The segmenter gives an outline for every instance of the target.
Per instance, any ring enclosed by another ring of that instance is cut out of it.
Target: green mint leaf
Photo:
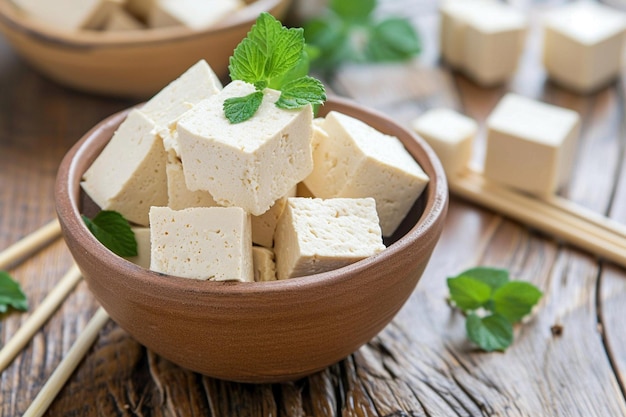
[[[376,0],[361,0],[357,1],[353,0],[330,0],[330,6],[331,10],[346,20],[355,20],[359,21],[367,19],[376,7]]]
[[[302,52],[298,61],[294,67],[290,70],[284,74],[278,77],[272,78],[271,83],[267,87],[274,89],[279,90],[285,85],[289,82],[305,76],[309,73],[310,67],[310,61],[309,54],[312,48],[305,48]]]
[[[464,276],[478,280],[490,286],[494,290],[504,285],[509,282],[509,272],[505,269],[486,267],[475,267],[462,272],[462,273],[457,276]]]
[[[0,271],[0,313],[5,313],[8,309],[8,307],[23,311],[28,309],[28,304],[26,296],[17,282],[13,280],[11,276],[6,271]]]
[[[486,304],[491,299],[492,290],[490,286],[478,280],[468,277],[461,276],[454,278],[448,278],[447,282],[450,293],[450,297],[456,306],[465,312],[476,309]]]
[[[407,19],[399,18],[389,18],[378,23],[372,27],[369,33],[369,41],[366,48],[366,57],[372,61],[401,61],[409,59],[418,54],[421,50],[420,42],[417,34],[414,28]]]
[[[494,351],[503,351],[510,346],[513,340],[513,329],[511,323],[504,317],[498,314],[490,315],[482,318],[473,313],[467,315],[466,328],[468,338],[475,343],[482,349],[489,352]]]
[[[538,302],[542,295],[541,291],[531,283],[520,281],[510,281],[493,292],[493,299],[494,311],[507,319],[512,324],[519,322],[525,316],[530,313],[534,305]]]
[[[250,119],[256,113],[262,102],[263,98],[263,94],[260,90],[243,97],[238,97],[230,98],[224,101],[223,107],[226,118],[233,124],[240,123]]]
[[[83,215],[83,220],[94,236],[106,247],[118,256],[127,257],[137,256],[137,243],[133,232],[127,220],[119,213],[115,211],[104,210],[99,213],[91,220]]]
[[[268,59],[259,48],[257,44],[248,38],[244,38],[236,48],[229,60],[229,72],[232,80],[239,80],[254,84],[264,79]]]
[[[283,109],[295,109],[300,108],[308,104],[321,104],[326,100],[326,96],[323,84],[318,80],[311,77],[305,76],[289,82],[282,87],[281,95],[277,101],[276,106]]]

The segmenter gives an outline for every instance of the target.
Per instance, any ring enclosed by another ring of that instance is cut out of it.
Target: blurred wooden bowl
[[[154,94],[203,57],[221,79],[226,79],[228,74],[228,60],[237,44],[243,39],[261,12],[268,11],[280,20],[284,17],[290,4],[290,0],[256,0],[215,27],[201,31],[180,27],[114,32],[102,32],[85,30],[75,31],[63,31],[43,24],[27,16],[8,0],[0,0],[0,30],[18,53],[43,74],[63,85],[82,91],[117,97],[146,98]]]

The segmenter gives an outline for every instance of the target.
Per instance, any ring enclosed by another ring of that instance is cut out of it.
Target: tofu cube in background
[[[154,133],[155,123],[140,110],[133,109],[114,134],[110,141],[83,176],[82,187],[95,203],[103,210],[115,210],[122,214],[128,221],[145,226],[149,224],[148,214],[151,206],[166,205],[168,200],[166,168],[167,157],[161,139]]]
[[[253,85],[240,81],[233,81],[219,93],[197,104],[178,121],[177,128],[180,151],[186,183],[190,190],[205,190],[211,193],[216,202],[223,206],[237,206],[256,216],[263,214],[280,198],[284,196],[313,170],[311,146],[312,126],[312,109],[310,105],[297,110],[283,110],[274,105],[280,95],[279,91],[265,89],[262,103],[252,119],[232,125],[224,115],[223,104],[227,98],[246,96],[256,91]]]
[[[166,169],[167,180],[168,200],[167,206],[174,210],[179,210],[192,207],[213,207],[218,205],[208,191],[192,191],[187,188],[185,181],[182,164],[179,158],[170,153],[167,160]]]
[[[65,31],[72,31],[82,29],[92,29],[97,30],[103,28],[111,12],[123,4],[124,0],[61,0],[53,1],[31,0],[12,0],[17,6],[29,15],[49,25]]]
[[[314,151],[314,170],[304,181],[307,188],[318,198],[360,198],[371,197],[376,200],[376,207],[383,235],[390,236],[398,227],[428,183],[429,178],[403,145],[398,138],[384,134],[361,121],[336,111],[330,111],[324,120],[323,129],[328,137],[318,137],[318,143]]]
[[[468,166],[472,153],[473,143],[478,127],[476,121],[453,110],[445,108],[438,108],[429,110],[411,122],[414,129],[433,149],[439,158],[447,175],[452,176],[461,172]]]
[[[580,125],[580,116],[574,111],[540,102],[514,94],[507,94],[497,105],[487,119],[487,145],[484,172],[486,178],[538,196],[549,196],[567,183],[571,172]]]
[[[150,228],[146,227],[132,227],[133,232],[137,243],[137,256],[126,258],[131,262],[135,264],[144,268],[149,269],[150,267],[151,243],[150,242]]]
[[[103,28],[106,31],[118,31],[137,30],[146,29],[145,25],[122,7],[120,6],[111,12]]]
[[[273,281],[277,280],[276,275],[276,271],[275,256],[273,250],[263,247],[253,246],[252,251],[253,255],[254,277],[254,281],[259,282]]]
[[[190,208],[176,211],[166,207],[152,207],[150,211],[151,239],[151,261],[150,270],[176,276],[201,280],[228,281],[254,281],[250,220],[250,216],[240,208],[210,207]]]
[[[254,244],[268,248],[272,248],[275,229],[284,209],[288,197],[295,197],[297,188],[293,187],[287,195],[278,199],[267,211],[259,216],[252,216],[251,222],[252,228],[252,240]]]
[[[142,111],[153,120],[156,126],[156,130],[163,140],[165,150],[169,152],[173,150],[178,156],[179,152],[176,131],[176,123],[181,116],[199,102],[222,91],[222,85],[215,73],[205,60],[200,60],[188,69],[179,77],[164,88],[154,96],[142,107]]]
[[[626,29],[626,14],[614,9],[596,3],[586,2],[576,2],[557,8],[546,15],[544,20],[543,63],[550,78],[559,84],[580,93],[587,93],[606,85],[619,75],[622,63],[624,36]]]
[[[195,30],[201,30],[216,25],[233,13],[245,6],[245,2],[241,0],[156,0],[154,6],[150,12],[148,17],[149,25],[153,28],[183,25]]]
[[[277,279],[285,279],[314,274],[336,269],[381,252],[385,247],[383,243],[374,198],[353,199],[349,198],[322,199],[300,198],[289,198],[276,230],[275,239],[275,248]]]

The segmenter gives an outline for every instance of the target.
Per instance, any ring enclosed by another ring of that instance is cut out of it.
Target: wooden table
[[[143,348],[113,322],[106,324],[96,343],[51,406],[47,415],[54,416],[399,416],[626,416],[626,326],[626,271],[487,210],[452,196],[445,231],[420,284],[393,322],[374,339],[345,360],[313,376],[287,384],[249,385],[215,380],[183,370]],[[424,53],[410,64],[344,68],[327,81],[332,90],[379,109],[405,124],[430,107],[447,106],[464,112],[482,123],[504,92],[511,91],[579,111],[583,121],[574,176],[562,195],[581,205],[626,223],[626,151],[624,87],[622,81],[589,96],[574,95],[547,82],[540,61],[540,33],[534,24],[517,76],[506,86],[482,90],[461,75],[452,73],[437,61],[436,29],[439,22],[433,1],[392,1],[384,7],[411,14],[424,39]],[[69,147],[98,120],[134,102],[96,97],[67,90],[39,76],[0,39],[0,250],[54,218],[53,187],[56,167]],[[529,323],[515,329],[515,344],[505,353],[480,353],[466,340],[462,317],[447,306],[445,278],[477,264],[507,267],[515,277],[533,282],[546,293]],[[99,305],[82,282],[26,348],[0,376],[0,416],[18,416],[24,412]],[[28,293],[32,312],[70,266],[72,260],[63,242],[57,241],[10,272]],[[0,317],[0,342],[5,343],[30,314],[13,312]],[[520,2],[533,19],[548,3],[537,6]],[[484,151],[484,128],[477,137],[476,157],[479,161]]]

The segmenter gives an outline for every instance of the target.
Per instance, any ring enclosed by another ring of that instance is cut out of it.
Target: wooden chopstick
[[[52,402],[95,341],[100,331],[110,318],[104,309],[100,307],[89,322],[85,329],[74,343],[59,365],[55,370],[24,414],[23,417],[39,417],[44,414]]]
[[[478,174],[469,172],[465,172],[448,178],[451,191],[469,200],[495,210],[565,241],[579,248],[626,267],[626,238],[610,228],[609,223],[604,223],[607,228],[588,221],[577,213],[549,203],[543,200],[525,195],[488,181]]]
[[[36,231],[26,236],[0,253],[0,270],[3,270],[12,265],[22,260],[28,255],[34,252],[50,241],[60,236],[61,232],[60,224],[57,219],[53,220]]]
[[[18,330],[0,350],[0,373],[11,363],[14,358],[32,338],[33,336],[49,318],[64,300],[82,278],[81,272],[76,265],[73,265],[59,282]]]

